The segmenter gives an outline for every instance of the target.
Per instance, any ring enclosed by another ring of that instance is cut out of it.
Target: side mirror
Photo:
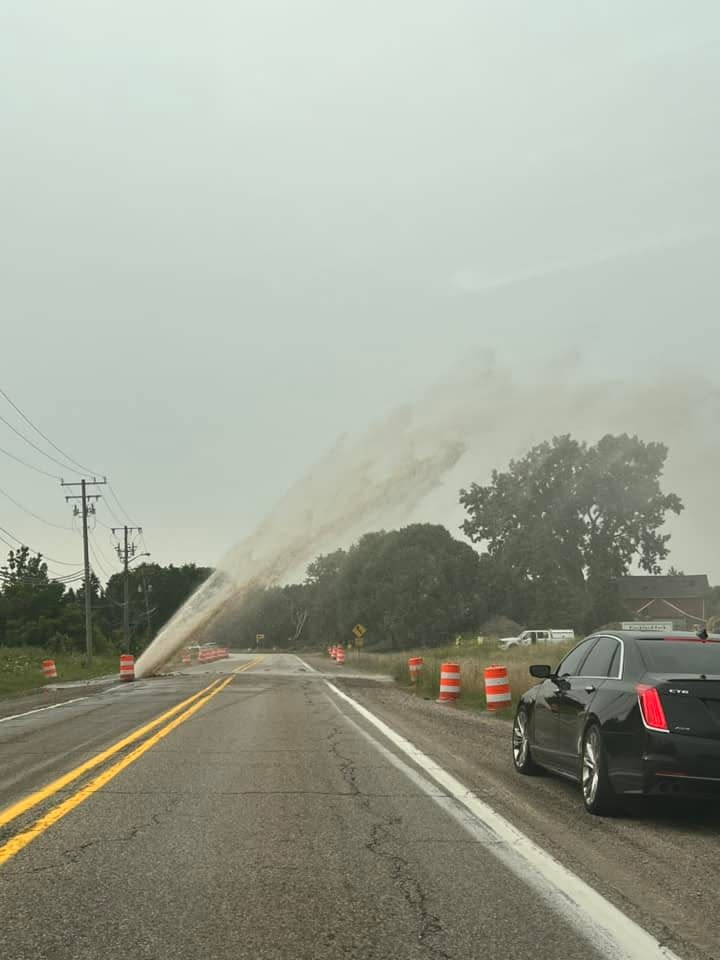
[[[538,679],[546,679],[552,676],[552,669],[550,665],[542,664],[536,664],[529,667],[529,671],[530,675]]]

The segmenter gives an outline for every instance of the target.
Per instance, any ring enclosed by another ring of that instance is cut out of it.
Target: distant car
[[[524,631],[516,637],[508,637],[500,639],[498,642],[499,647],[504,650],[518,646],[526,646],[538,643],[566,643],[575,639],[574,631],[570,629],[529,629]]]
[[[541,681],[521,696],[512,729],[512,753],[515,770],[522,774],[534,774],[541,767],[580,782],[585,807],[591,814],[615,814],[625,797],[687,794],[698,796],[715,795],[720,787],[720,636],[701,637],[691,633],[662,634],[623,632],[595,633],[577,644],[554,670],[548,665],[531,665],[530,674]]]

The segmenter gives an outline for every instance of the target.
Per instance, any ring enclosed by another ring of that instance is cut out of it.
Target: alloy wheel
[[[600,744],[598,731],[594,728],[589,731],[584,744],[582,762],[582,788],[584,797],[587,804],[593,804],[597,795],[599,779]]]
[[[514,721],[512,739],[514,763],[516,767],[520,768],[526,763],[528,755],[529,747],[527,728],[527,717],[525,712],[522,710],[517,713]]]

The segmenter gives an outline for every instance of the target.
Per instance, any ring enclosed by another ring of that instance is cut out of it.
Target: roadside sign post
[[[358,623],[353,627],[352,631],[355,637],[355,641],[354,646],[357,651],[364,646],[364,638],[368,630],[363,625]]]
[[[261,642],[265,641],[265,635],[261,633],[257,633],[256,636],[256,648],[258,648]]]

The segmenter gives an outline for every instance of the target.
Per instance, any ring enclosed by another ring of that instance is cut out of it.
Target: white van
[[[523,631],[519,636],[515,637],[502,638],[498,642],[501,649],[507,649],[518,646],[526,646],[538,643],[559,643],[571,641],[575,639],[574,631],[569,629],[554,630],[552,629],[529,629]]]

